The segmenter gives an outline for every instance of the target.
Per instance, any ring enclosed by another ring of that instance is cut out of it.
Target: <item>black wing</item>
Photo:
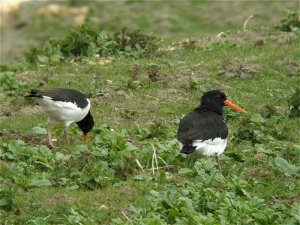
[[[85,95],[78,91],[70,89],[58,88],[53,89],[44,91],[40,90],[31,90],[30,94],[24,97],[37,97],[42,98],[43,96],[47,96],[52,98],[53,101],[59,101],[76,103],[78,107],[83,108],[85,108],[88,104],[87,97],[86,99]]]
[[[224,139],[228,136],[228,130],[222,116],[216,113],[210,111],[198,110],[197,109],[185,116],[180,122],[178,131],[177,136],[178,140],[184,145],[191,145],[194,140],[202,140],[213,139],[217,137]]]

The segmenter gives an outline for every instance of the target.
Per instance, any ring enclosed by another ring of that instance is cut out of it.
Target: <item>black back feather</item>
[[[205,109],[197,108],[196,109],[184,117],[180,122],[178,131],[177,136],[178,139],[183,145],[181,152],[188,154],[193,152],[196,148],[191,144],[196,140],[204,140],[213,139],[218,137],[224,139],[228,136],[228,129],[223,119],[223,116],[215,112],[210,111]]]
[[[78,107],[83,108],[85,108],[88,104],[88,102],[86,96],[80,92],[72,89],[58,88],[54,88],[56,89],[46,90],[45,91],[39,90],[31,90],[30,94],[24,97],[36,97],[43,98],[43,96],[46,96],[52,98],[53,101],[57,101],[70,102],[75,103]]]

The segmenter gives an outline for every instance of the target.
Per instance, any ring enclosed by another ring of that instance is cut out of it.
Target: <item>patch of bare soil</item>
[[[245,63],[238,59],[234,59],[230,60],[225,60],[222,62],[221,63],[222,70],[218,71],[218,75],[220,76],[224,76],[229,78],[234,77],[239,77],[243,79],[248,78],[252,78],[254,75],[259,73],[260,71],[260,66],[257,64]]]
[[[22,108],[21,109],[18,113],[17,111],[17,114],[22,114],[20,115],[29,114],[33,114],[37,113],[42,112],[42,108],[38,105],[34,105],[32,106],[26,106]]]
[[[8,63],[14,60],[18,61],[22,59],[23,57],[23,52],[27,47],[29,42],[33,43],[29,40],[25,40],[27,39],[23,36],[22,38],[22,33],[20,30],[14,29],[5,29],[7,30],[1,32],[0,37],[1,35],[0,42],[0,59],[1,63]]]
[[[31,146],[40,147],[38,146],[43,145],[47,146],[48,144],[46,137],[46,135],[26,135],[26,134],[11,130],[7,131],[8,130],[4,130],[0,131],[0,136],[4,137],[7,140],[22,140],[26,143]]]
[[[0,114],[0,121],[8,117],[12,117],[22,115],[34,114],[37,113],[42,112],[42,111],[41,107],[37,105],[33,105],[25,106],[24,105],[20,106],[21,105],[16,106],[15,103],[13,103],[9,101],[5,101],[0,103],[1,108],[3,109],[1,113]]]
[[[44,203],[48,205],[52,206],[58,203],[61,203],[70,204],[68,205],[73,204],[73,199],[70,197],[65,195],[57,194],[58,195],[54,195],[45,200]]]
[[[213,26],[224,27],[224,24],[229,25],[236,25],[240,20],[240,26],[242,30],[244,22],[249,16],[249,15],[253,15],[253,18],[249,22],[247,26],[248,29],[256,29],[262,26],[272,26],[279,23],[280,21],[283,10],[287,8],[291,9],[295,9],[299,8],[299,1],[289,0],[291,1],[271,1],[273,2],[265,1],[211,1],[205,6],[199,12],[204,22],[205,20],[209,24],[213,23]],[[280,16],[273,16],[278,15]]]
[[[300,74],[300,65],[299,61],[296,61],[290,58],[285,58],[285,59],[278,61],[277,60],[277,65],[278,65],[285,68],[287,72],[286,75],[289,76],[299,76]]]
[[[291,196],[277,196],[271,201],[270,205],[279,204],[277,203],[284,202],[290,202],[288,203],[293,204],[295,202],[300,202],[300,194],[297,195],[289,197]]]

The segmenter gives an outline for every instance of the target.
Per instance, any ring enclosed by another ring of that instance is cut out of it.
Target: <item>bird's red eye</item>
[[[223,96],[219,93],[217,93],[216,95],[215,93],[215,97],[220,98]]]

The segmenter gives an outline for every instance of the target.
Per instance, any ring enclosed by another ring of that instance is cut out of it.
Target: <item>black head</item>
[[[94,125],[94,121],[92,116],[90,112],[90,110],[87,115],[80,121],[76,123],[80,129],[81,129],[84,134],[84,140],[87,141],[87,139],[88,135],[87,137],[88,132],[92,129]]]
[[[212,90],[203,94],[203,95],[201,98],[201,104],[200,106],[201,108],[216,112],[219,114],[222,114],[223,110],[222,109],[225,104],[224,101],[228,100],[227,99],[226,94],[222,92],[219,90]]]
[[[246,112],[245,110],[229,101],[225,93],[218,90],[213,90],[211,91],[205,92],[201,98],[201,103],[200,108],[205,110],[209,110],[217,113],[221,115],[223,114],[223,106],[228,106],[240,112]]]

